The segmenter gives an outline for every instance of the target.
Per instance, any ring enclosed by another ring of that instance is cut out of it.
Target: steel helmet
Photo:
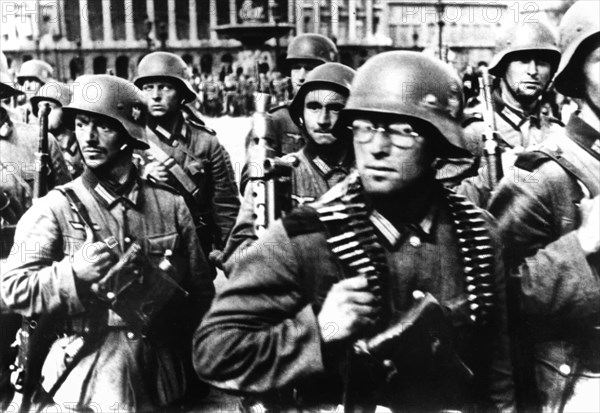
[[[588,40],[594,37],[597,37],[600,32],[600,3],[580,0],[571,6],[562,18],[560,25],[560,44],[563,54],[554,81],[557,91],[565,95],[575,98],[584,98],[581,82],[582,78],[578,72],[581,68],[581,61],[578,61],[577,56],[580,53],[582,45]]]
[[[334,62],[338,62],[338,51],[336,45],[328,38],[322,35],[313,33],[301,34],[292,39],[288,46],[286,61],[289,64],[296,60],[312,60],[321,63]]]
[[[470,157],[471,153],[467,149],[462,127],[464,100],[461,81],[450,66],[436,59],[430,58],[421,53],[409,51],[392,51],[379,54],[371,58],[362,66],[357,71],[352,84],[350,96],[335,128],[344,128],[361,113],[372,113],[395,116],[411,117],[428,125],[438,132],[441,138],[442,146],[440,150],[445,156]]]
[[[144,96],[138,88],[132,83],[119,77],[107,75],[84,75],[77,78],[74,83],[71,102],[63,108],[64,115],[68,123],[73,121],[77,113],[86,113],[104,116],[118,121],[134,142],[133,147],[140,149],[149,149],[145,136],[146,116],[147,107]]]
[[[144,57],[139,63],[138,68],[138,77],[134,80],[134,84],[141,89],[144,84],[156,80],[168,80],[177,84],[183,96],[184,102],[188,103],[196,100],[197,96],[187,78],[187,66],[182,58],[172,53],[164,52],[153,52]]]
[[[67,106],[71,100],[71,91],[68,85],[60,82],[52,81],[42,86],[38,91],[35,96],[30,99],[33,114],[37,117],[38,115],[38,103],[42,101],[51,101],[62,107]]]
[[[514,25],[510,27],[497,37],[495,48],[496,52],[489,66],[489,73],[497,77],[502,76],[508,59],[516,53],[525,52],[542,52],[548,56],[552,67],[552,71],[556,70],[560,57],[560,50],[558,46],[558,36],[554,28],[547,23],[540,21],[535,22],[525,22],[518,25]]]
[[[11,77],[8,72],[8,65],[6,57],[3,52],[0,52],[0,99],[3,99],[22,94],[24,94],[23,92],[15,88],[15,83]]]
[[[350,92],[350,86],[356,72],[348,66],[339,63],[331,62],[319,66],[312,70],[307,76],[305,81],[299,89],[290,105],[289,110],[292,119],[296,124],[300,126],[300,119],[303,115],[304,100],[306,95],[309,91],[323,87],[331,89],[338,90],[348,96]]]
[[[23,85],[24,81],[29,79],[33,79],[39,81],[42,85],[46,83],[52,79],[53,75],[53,69],[51,65],[46,62],[39,60],[33,59],[35,60],[29,60],[23,63],[20,68],[17,78],[19,84]]]

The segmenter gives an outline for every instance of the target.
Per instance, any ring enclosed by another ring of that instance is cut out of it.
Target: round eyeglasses
[[[422,136],[413,131],[409,124],[392,124],[385,126],[375,127],[370,123],[355,121],[348,129],[352,130],[355,141],[359,143],[368,143],[372,141],[376,133],[380,133],[385,136],[389,137],[392,145],[403,149],[407,149],[413,147],[416,139]]]

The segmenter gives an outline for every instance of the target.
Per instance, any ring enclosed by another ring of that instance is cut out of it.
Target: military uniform
[[[205,226],[199,232],[206,237],[201,240],[205,254],[210,253],[213,244],[220,248],[224,245],[237,217],[240,204],[237,187],[229,155],[219,142],[214,131],[199,123],[180,117],[173,134],[161,128],[156,133],[147,128],[147,137],[149,141],[175,160],[195,183],[201,194],[202,204],[198,204],[194,201],[189,199],[190,194],[182,192],[198,226]],[[172,176],[168,183],[177,189],[181,186]],[[145,156],[152,152],[146,151]]]
[[[35,176],[39,167],[36,163],[35,154],[38,150],[39,127],[18,122],[13,122],[9,135],[0,139],[0,161],[3,176],[15,175],[2,181],[2,190],[8,194],[11,201],[20,206],[21,214],[31,206]],[[53,136],[49,133],[48,140],[48,147],[50,158],[50,174],[48,182],[49,188],[71,181],[71,176],[59,146]],[[4,247],[12,243],[12,236],[14,232],[14,226],[3,223],[1,228]],[[3,248],[3,258],[10,249]]]
[[[531,114],[527,115],[519,110],[506,104],[497,90],[493,95],[496,130],[501,139],[499,145],[502,153],[503,174],[509,176],[513,173],[513,166],[518,153],[535,147],[543,142],[548,136],[559,133],[563,130],[564,126],[559,120],[549,116],[545,116],[540,113],[541,105]],[[491,192],[487,178],[487,163],[483,154],[483,136],[485,128],[481,114],[484,109],[482,104],[473,109],[473,113],[467,120],[465,124],[465,135],[469,149],[475,156],[481,160],[481,165],[476,176],[470,177],[463,181],[456,191],[468,197],[470,201],[481,207],[486,207],[491,196]]]
[[[217,298],[194,338],[194,363],[199,376],[218,388],[260,396],[277,411],[293,408],[312,408],[326,404],[334,407],[342,402],[341,368],[347,348],[323,345],[317,317],[326,296],[332,285],[344,278],[339,262],[329,246],[323,225],[319,219],[319,209],[331,205],[346,205],[357,201],[348,197],[348,188],[356,182],[356,175],[352,175],[325,195],[318,203],[296,210],[271,226],[250,251],[225,265],[231,279]],[[494,288],[497,305],[491,328],[480,330],[469,322],[465,277],[448,205],[439,186],[436,199],[419,224],[396,228],[377,211],[369,210],[369,220],[373,223],[378,238],[385,247],[385,259],[390,275],[388,293],[397,311],[401,313],[408,309],[412,291],[416,289],[433,293],[450,312],[460,353],[479,379],[465,395],[465,388],[456,389],[455,398],[443,396],[442,388],[428,388],[427,379],[415,380],[395,390],[407,396],[406,406],[427,411],[443,408],[461,409],[472,403],[492,404],[499,408],[509,407],[512,402],[511,370],[508,359],[508,344],[504,331],[504,281],[499,248],[495,250]],[[402,377],[417,377],[401,370]]]
[[[312,153],[305,148],[296,153],[286,155],[282,159],[293,167],[292,173],[291,190],[292,204],[296,206],[306,203],[315,201],[333,186],[343,180],[349,173],[350,169],[353,165],[353,157],[349,154],[339,165],[331,166],[316,154]],[[236,259],[238,254],[244,253],[244,249],[258,238],[253,224],[255,214],[253,200],[253,191],[251,187],[245,186],[244,197],[240,211],[224,251],[223,260],[225,261],[231,258]]]
[[[139,179],[133,171],[128,182],[117,188],[99,180],[87,169],[82,176],[59,189],[72,189],[88,212],[90,221],[97,234],[111,234],[117,239],[119,256],[133,242],[139,242],[151,263],[157,265],[170,249],[170,262],[177,270],[170,273],[178,284],[190,294],[186,299],[177,291],[153,318],[149,329],[143,336],[115,312],[100,304],[91,291],[87,291],[74,275],[70,260],[74,252],[81,247],[86,238],[85,224],[82,214],[76,213],[66,196],[58,190],[52,191],[26,213],[18,225],[16,242],[21,251],[12,255],[3,267],[2,290],[3,298],[11,309],[26,317],[39,317],[59,315],[53,329],[59,337],[52,345],[42,367],[42,385],[47,393],[54,387],[53,401],[62,406],[68,404],[86,409],[96,406],[107,412],[116,405],[123,409],[152,410],[167,406],[183,396],[186,389],[186,368],[188,364],[190,335],[209,305],[214,293],[214,289],[207,265],[200,250],[192,219],[183,199],[168,189]]]
[[[588,399],[587,403],[597,403],[600,378],[600,343],[598,334],[600,323],[600,278],[598,253],[586,257],[574,232],[581,225],[578,205],[584,194],[584,188],[592,197],[598,195],[600,183],[600,133],[574,115],[567,124],[565,134],[552,135],[536,152],[526,153],[518,158],[516,173],[505,178],[490,204],[490,212],[497,217],[506,250],[506,261],[511,273],[520,310],[516,318],[520,328],[518,340],[522,351],[520,371],[524,376],[521,380],[529,398],[527,408],[538,408],[544,411],[561,411],[580,385],[591,382],[596,396]],[[552,158],[567,160],[578,172],[583,179],[579,179]]]

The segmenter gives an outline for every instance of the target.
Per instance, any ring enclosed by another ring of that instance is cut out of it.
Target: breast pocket
[[[170,250],[169,251],[173,252],[177,250],[179,246],[180,240],[179,234],[175,232],[170,233],[150,236],[147,239],[147,251],[148,255],[153,256],[164,256],[166,251]]]

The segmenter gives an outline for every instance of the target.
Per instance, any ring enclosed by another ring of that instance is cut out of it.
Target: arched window
[[[99,56],[93,59],[93,73],[96,74],[106,74],[107,70],[107,58],[103,56]]]
[[[115,63],[116,71],[116,75],[124,79],[129,79],[129,57],[123,55],[118,57],[117,58]]]

